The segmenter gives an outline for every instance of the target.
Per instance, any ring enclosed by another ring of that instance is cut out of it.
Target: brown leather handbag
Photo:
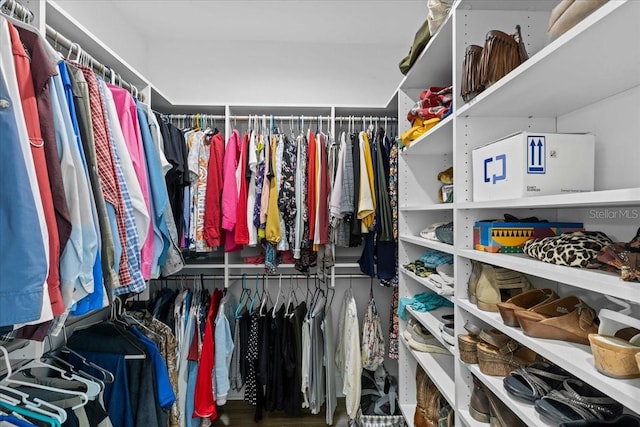
[[[481,80],[480,68],[483,48],[477,45],[470,45],[466,47],[462,68],[461,97],[466,103],[475,97],[484,90],[484,87]]]
[[[487,33],[483,50],[480,69],[482,87],[486,88],[496,82],[529,58],[525,48],[521,33],[521,27],[517,25],[515,34],[508,34],[498,30],[492,30]]]

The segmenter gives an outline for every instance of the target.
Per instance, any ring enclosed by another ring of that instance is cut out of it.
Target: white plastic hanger
[[[280,274],[278,282],[278,291],[274,306],[274,308],[272,312],[272,318],[276,319],[276,313],[281,293],[282,279],[282,274]]]

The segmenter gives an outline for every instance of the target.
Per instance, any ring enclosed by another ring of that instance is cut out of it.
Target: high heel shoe
[[[616,378],[635,378],[640,377],[640,367],[636,361],[636,356],[640,351],[640,320],[619,312],[603,309],[599,311],[600,325],[597,334],[589,334],[588,338],[592,349],[596,369],[603,374]]]

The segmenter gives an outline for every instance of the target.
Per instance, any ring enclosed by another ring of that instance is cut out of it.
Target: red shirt
[[[217,411],[213,389],[213,373],[215,362],[214,325],[218,310],[223,294],[219,289],[215,289],[210,300],[210,304],[205,326],[202,351],[200,357],[196,381],[194,401],[194,409],[193,418],[198,417],[215,419],[217,416]]]
[[[223,164],[225,149],[224,137],[220,132],[212,136],[211,143],[210,156],[208,168],[204,220],[204,237],[207,244],[211,247],[216,247],[221,246],[224,242],[224,235],[222,232],[222,217],[221,212],[223,181]]]
[[[42,137],[36,98],[33,84],[29,58],[26,53],[18,33],[14,26],[8,22],[17,78],[26,125],[29,137],[31,150],[35,166],[39,190],[42,201],[44,213],[49,239],[48,245],[49,249],[49,270],[47,279],[48,291],[54,316],[62,314],[65,309],[60,290],[59,265],[60,257],[60,243],[57,225],[44,148],[44,142]]]
[[[330,189],[326,143],[325,135],[321,134],[319,143],[320,145],[320,159],[318,159],[320,165],[319,169],[320,179],[320,186],[317,190],[319,193],[319,204],[317,212],[319,216],[319,244],[328,244],[329,228],[328,229],[329,222],[328,218],[329,212],[328,201]]]

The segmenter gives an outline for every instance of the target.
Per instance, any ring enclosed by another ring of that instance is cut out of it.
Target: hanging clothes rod
[[[331,120],[331,115],[321,116],[293,115],[278,116],[262,115],[258,114],[259,115],[231,115],[228,117],[232,120],[242,121],[253,120],[257,117],[259,118],[265,117],[266,119],[281,120],[309,120],[313,121],[322,120]],[[349,120],[361,122],[361,121],[378,120],[386,120],[389,122],[397,121],[397,118],[384,116],[337,116],[334,120],[342,120],[344,121]]]
[[[33,21],[34,17],[33,13],[27,8],[15,0],[6,0],[4,1],[0,0],[0,11],[5,14],[9,16],[13,16],[19,19],[30,23]]]
[[[67,50],[69,57],[75,49],[80,63],[88,64],[97,74],[102,75],[105,79],[110,78],[117,84],[130,92],[139,100],[144,102],[145,98],[136,86],[122,79],[118,73],[98,61],[80,47],[78,43],[73,42],[61,34],[50,25],[46,25],[46,36],[53,44],[54,49],[61,47]]]
[[[199,118],[204,119],[225,120],[226,116],[224,115],[207,114],[203,114],[197,113],[199,114],[162,114],[162,116],[170,120],[173,119],[183,120],[188,119],[194,119]]]
[[[225,275],[209,275],[187,274],[185,275],[178,275],[166,278],[158,279],[154,279],[160,281],[168,280],[177,281],[182,280],[186,278],[190,279],[199,278],[211,280],[225,280]],[[316,277],[313,275],[307,276],[303,274],[272,274],[268,275],[258,274],[259,278],[267,277],[271,280],[276,280],[280,278],[285,279],[307,279],[312,280]],[[337,274],[333,275],[329,274],[324,277],[329,279],[333,277],[337,279],[341,278],[362,279],[371,279],[371,277],[364,274]],[[242,279],[243,275],[234,274],[226,277],[230,280],[235,280]],[[255,280],[256,274],[246,274],[247,279],[251,278]]]
[[[341,121],[347,121],[349,120],[359,122],[372,120],[377,121],[382,121],[386,120],[389,122],[393,122],[397,121],[397,117],[381,116],[336,116],[335,119],[336,121],[340,120]]]

